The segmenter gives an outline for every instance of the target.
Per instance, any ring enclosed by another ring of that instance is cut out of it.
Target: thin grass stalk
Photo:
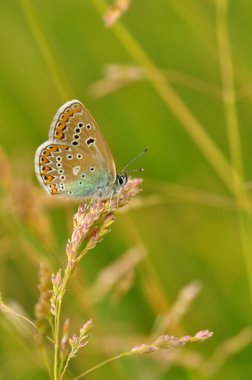
[[[37,13],[32,1],[30,0],[21,0],[21,6],[29,25],[41,54],[45,62],[53,82],[58,92],[62,102],[64,102],[68,99],[73,98],[73,92],[69,84],[65,81],[66,76],[62,73],[62,65],[58,63],[57,59],[50,46],[48,39],[45,35]]]
[[[251,241],[252,231],[251,208],[244,178],[242,152],[237,111],[236,106],[236,97],[234,85],[234,76],[233,63],[230,45],[228,28],[227,15],[229,2],[226,0],[216,0],[217,22],[217,32],[219,51],[219,58],[222,81],[223,99],[226,122],[232,164],[235,171],[239,173],[241,181],[237,181],[237,177],[233,177],[232,184],[235,190],[239,226],[241,238],[243,254],[247,271],[248,281],[251,302],[252,304],[252,258],[251,254],[252,250],[252,239]]]
[[[99,368],[115,360],[120,359],[124,357],[138,355],[136,356],[150,354],[164,349],[169,350],[183,347],[185,345],[197,342],[202,342],[212,337],[213,333],[208,330],[202,330],[197,333],[193,336],[188,335],[180,338],[177,338],[173,336],[163,335],[159,336],[155,341],[149,344],[140,344],[134,347],[130,350],[110,358],[90,368],[86,371],[76,377],[73,378],[73,380],[78,380],[84,377]]]
[[[131,352],[125,352],[120,354],[105,360],[94,366],[90,368],[86,371],[76,377],[73,378],[73,380],[78,380],[85,377],[87,375],[105,365],[108,364],[113,361],[120,359],[124,357],[132,355],[131,354]]]
[[[69,279],[72,273],[69,269],[68,266],[65,272],[62,282],[62,284],[60,294],[58,295],[58,299],[57,308],[55,313],[54,326],[54,380],[58,380],[59,376],[60,376],[59,369],[59,363],[58,365],[59,357],[59,350],[60,330],[61,306],[62,306],[63,299]]]
[[[243,179],[243,172],[242,151],[236,106],[236,96],[234,86],[234,74],[229,37],[227,21],[227,10],[228,4],[227,0],[216,0],[217,14],[217,32],[219,52],[219,60],[222,83],[222,96],[225,109],[225,113],[228,137],[230,149],[232,164]],[[233,186],[236,186],[235,182]]]
[[[176,12],[179,17],[201,43],[206,51],[210,54],[213,61],[218,60],[218,56],[216,54],[214,34],[215,32],[215,26],[211,18],[211,12],[207,13],[204,7],[204,2],[196,0],[179,1],[175,0],[166,0],[167,4]],[[244,58],[241,54],[239,47],[234,45],[232,48],[234,57],[237,64],[236,69],[236,75],[240,84],[248,84],[248,77],[251,78],[251,65]],[[246,92],[246,86],[242,85],[242,89],[238,92],[242,98],[246,97],[246,101],[251,103],[252,100],[250,91]],[[207,1],[210,3],[215,7],[215,1]],[[200,29],[201,33],[198,33]]]

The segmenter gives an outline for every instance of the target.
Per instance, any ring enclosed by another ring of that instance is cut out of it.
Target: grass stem
[[[251,303],[252,305],[252,258],[251,254],[252,250],[252,242],[251,238],[252,234],[251,208],[246,184],[244,178],[244,174],[240,136],[238,118],[236,106],[236,97],[234,83],[234,74],[233,63],[230,45],[227,19],[228,5],[228,0],[216,0],[217,24],[216,26],[219,50],[219,58],[222,82],[223,100],[226,122],[231,159],[232,165],[236,173],[239,173],[239,182],[235,175],[232,179],[232,184],[234,191],[238,216],[238,221],[244,258],[247,271],[249,290]]]

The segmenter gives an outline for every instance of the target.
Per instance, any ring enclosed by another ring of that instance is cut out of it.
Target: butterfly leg
[[[108,209],[109,213],[112,207],[112,200],[114,193],[114,191],[111,191],[109,199],[109,205]]]
[[[87,211],[95,201],[97,198],[98,200],[98,196],[95,194],[91,199],[87,207]]]
[[[117,194],[117,208],[119,208],[119,203],[121,190],[120,188]]]

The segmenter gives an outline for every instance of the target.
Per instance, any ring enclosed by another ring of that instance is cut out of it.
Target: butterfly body
[[[82,103],[77,100],[73,100],[66,103],[59,109],[54,118],[49,131],[49,140],[38,147],[35,157],[35,171],[39,181],[44,188],[52,195],[62,195],[68,197],[92,197],[97,196],[101,198],[107,198],[111,196],[115,193],[126,183],[127,175],[117,175],[114,160],[110,150],[100,130],[95,121]]]

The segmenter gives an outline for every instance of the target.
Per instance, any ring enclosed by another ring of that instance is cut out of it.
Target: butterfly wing
[[[87,197],[96,194],[100,196],[107,196],[107,192],[111,192],[111,187],[115,183],[116,175],[116,170],[114,160],[110,150],[98,126],[83,104],[76,100],[72,100],[61,107],[56,114],[51,125],[49,132],[49,140],[40,146],[36,152],[35,161],[35,170],[38,178],[41,183],[47,190],[50,194],[59,194],[76,197]]]

